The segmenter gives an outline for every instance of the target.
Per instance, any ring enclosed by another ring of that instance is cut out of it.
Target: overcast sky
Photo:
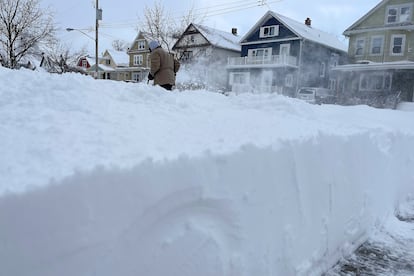
[[[301,0],[189,0],[182,1],[171,0],[159,0],[173,18],[178,18],[185,14],[193,7],[196,12],[205,17],[204,24],[214,28],[230,32],[233,27],[237,28],[239,35],[243,36],[269,9],[276,12],[301,22],[307,17],[311,17],[313,27],[337,35],[341,40],[343,31],[380,2],[380,0],[315,0],[311,1]],[[143,17],[144,6],[153,7],[155,2],[148,0],[99,0],[99,6],[103,11],[103,19],[100,24],[99,35],[99,52],[101,53],[107,48],[111,48],[112,41],[119,39],[128,42],[132,42],[136,35],[139,22]],[[41,0],[42,6],[50,8],[55,15],[55,23],[60,30],[60,37],[64,43],[76,47],[86,46],[93,54],[95,45],[93,40],[76,31],[69,33],[63,30],[69,27],[83,30],[93,38],[95,25],[95,6],[96,0]]]

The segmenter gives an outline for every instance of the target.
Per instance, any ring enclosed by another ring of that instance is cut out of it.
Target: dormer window
[[[271,25],[273,26],[269,26],[261,27],[260,30],[260,38],[264,38],[278,36],[279,34],[279,25]]]
[[[386,24],[393,24],[400,23],[411,22],[412,15],[412,4],[402,4],[404,5],[399,5],[391,6],[387,7],[386,20]]]
[[[145,40],[141,40],[137,42],[138,44],[138,50],[145,50]]]

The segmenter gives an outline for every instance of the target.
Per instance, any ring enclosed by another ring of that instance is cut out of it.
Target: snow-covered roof
[[[129,55],[126,53],[122,51],[108,50],[107,51],[112,58],[118,67],[119,66],[129,66]]]
[[[98,64],[98,68],[102,71],[109,72],[115,71],[115,69],[109,66],[102,64]],[[91,71],[91,72],[95,71],[95,63],[94,65],[87,69],[87,71]]]
[[[340,71],[368,71],[373,70],[377,71],[388,70],[401,70],[403,69],[414,70],[414,62],[410,61],[406,61],[386,62],[380,62],[382,63],[368,61],[367,62],[361,63],[351,64],[341,65],[334,68],[333,69],[333,70]]]
[[[298,36],[304,39],[312,41],[326,46],[332,48],[346,52],[348,51],[347,45],[341,42],[337,36],[314,28],[303,23],[292,19],[272,11],[268,11],[257,23],[242,39],[242,41],[250,35],[260,27],[262,23],[271,16],[277,19],[282,23],[294,33]]]
[[[197,24],[193,24],[194,27],[198,29],[198,30],[213,46],[221,48],[226,49],[237,51],[241,51],[241,47],[239,43],[240,37],[231,33],[216,29],[206,26]]]

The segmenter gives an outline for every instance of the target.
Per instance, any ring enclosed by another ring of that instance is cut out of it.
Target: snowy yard
[[[38,276],[137,275],[224,276],[323,275],[389,275],[397,269],[401,275],[410,275],[413,261],[414,217],[412,202],[404,203],[408,195],[414,195],[414,128],[412,104],[402,104],[395,110],[384,110],[363,106],[311,105],[299,100],[272,94],[228,96],[201,90],[168,93],[159,88],[141,84],[96,80],[75,74],[53,75],[40,72],[0,69],[0,275]]]

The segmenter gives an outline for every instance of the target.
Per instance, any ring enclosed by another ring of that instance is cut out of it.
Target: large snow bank
[[[255,95],[225,96],[205,91],[168,93],[156,87],[107,81],[96,81],[87,77],[71,74],[60,76],[24,71],[11,71],[0,68],[0,249],[0,275],[202,275],[318,275],[337,260],[341,254],[347,253],[364,240],[375,223],[380,223],[392,211],[398,196],[412,190],[414,154],[414,126],[412,112],[373,109],[365,106],[343,107],[329,105],[317,106],[276,95]]]

